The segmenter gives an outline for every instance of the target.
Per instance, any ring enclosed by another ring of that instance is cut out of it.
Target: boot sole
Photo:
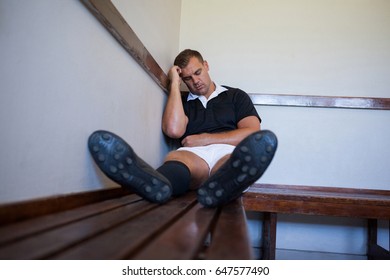
[[[204,207],[216,207],[227,203],[237,198],[252,184],[261,177],[271,162],[275,153],[277,146],[277,139],[274,133],[267,130],[253,133],[247,137],[235,148],[228,161],[198,189],[198,200]]]
[[[156,171],[135,154],[132,148],[120,137],[110,132],[100,130],[92,133],[88,140],[88,148],[94,160],[103,173],[112,180],[124,187],[128,188],[147,200],[156,203],[164,203],[171,197],[172,189],[168,180]]]

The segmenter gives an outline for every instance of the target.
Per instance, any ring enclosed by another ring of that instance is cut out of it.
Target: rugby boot
[[[204,207],[215,207],[226,204],[231,201],[241,196],[246,189],[261,177],[271,162],[277,148],[277,139],[274,133],[268,130],[264,130],[253,133],[240,142],[233,151],[230,158],[212,175],[205,181],[197,191],[198,200]]]
[[[92,133],[88,140],[88,144],[89,150],[94,160],[103,173],[112,180],[124,187],[133,191],[148,201],[161,204],[165,202],[171,197],[172,191],[170,182],[162,175],[137,156],[133,150],[123,139],[111,132],[100,130]]]

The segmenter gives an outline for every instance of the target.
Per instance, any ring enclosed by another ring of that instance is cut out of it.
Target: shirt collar
[[[216,97],[221,93],[227,90],[228,89],[216,83],[214,83],[216,87],[214,92],[212,93],[208,99],[205,96],[193,94],[192,92],[189,92],[187,99],[187,101],[198,99],[199,99],[205,108],[206,108],[208,101]]]

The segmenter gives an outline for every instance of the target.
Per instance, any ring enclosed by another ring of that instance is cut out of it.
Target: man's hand
[[[175,84],[180,85],[181,81],[181,76],[180,78],[181,70],[178,66],[172,66],[168,73],[168,77],[171,82],[171,84]]]
[[[205,146],[211,144],[207,141],[209,141],[209,134],[208,133],[204,133],[200,134],[190,135],[184,138],[181,143],[183,147],[184,147]]]

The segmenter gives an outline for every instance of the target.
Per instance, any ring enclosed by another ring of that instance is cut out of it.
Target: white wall
[[[0,0],[0,128],[2,140],[0,150],[0,203],[5,202],[114,186],[96,167],[87,150],[87,138],[94,130],[105,129],[117,133],[130,143],[140,156],[156,168],[167,151],[161,131],[160,123],[165,97],[161,90],[145,72],[113,38],[80,1],[46,0],[26,1]],[[167,2],[154,0],[154,8],[163,14],[159,17],[147,17],[152,26],[138,26],[136,31],[141,40],[150,41],[156,33],[169,37],[169,41],[159,39],[159,44],[152,47],[161,51],[152,53],[162,66],[166,67],[178,50],[180,11],[180,0]],[[127,17],[140,19],[143,12],[151,11],[149,6],[140,4],[145,1],[119,1]]]
[[[183,0],[180,48],[190,47],[200,49],[209,60],[215,78],[244,88],[249,92],[286,93],[365,96],[389,96],[389,83],[388,74],[390,70],[390,37],[389,24],[390,2],[381,0],[263,0],[201,0],[197,1]]]
[[[180,49],[189,48],[199,49],[209,63],[212,76],[219,83],[239,87],[250,93],[284,93],[318,95],[390,97],[390,1],[376,0],[244,0],[182,0]],[[390,111],[302,108],[257,106],[263,120],[262,128],[273,130],[279,137],[279,147],[272,164],[259,182],[268,183],[390,189],[390,150],[387,145],[390,141]],[[333,218],[329,219],[282,216],[279,224],[277,245],[278,249],[308,250],[346,254],[364,254],[366,233],[363,228],[365,222],[358,220],[348,223],[348,227],[343,226],[347,221]],[[380,239],[382,245],[389,247],[387,224],[384,224],[380,234],[385,233]],[[258,242],[259,227],[256,222],[251,228],[254,242]]]
[[[116,7],[121,13],[129,25],[141,40],[144,45],[156,60],[165,72],[168,72],[173,63],[174,58],[176,57],[179,51],[180,22],[181,10],[181,0],[147,0],[112,0]]]
[[[183,0],[180,48],[198,48],[209,62],[214,79],[221,83],[239,87],[251,93],[281,93],[329,95],[390,97],[390,18],[390,1],[348,0],[337,1],[319,0],[313,1],[295,0],[289,1],[251,0],[239,1],[227,0],[197,1]],[[349,187],[378,188],[390,189],[390,174],[387,170],[390,163],[390,151],[385,144],[390,143],[390,111],[376,111],[267,107],[257,107],[263,119],[262,128],[274,130],[279,137],[280,145],[273,164],[263,178],[263,182],[276,183],[325,185],[333,185]]]

